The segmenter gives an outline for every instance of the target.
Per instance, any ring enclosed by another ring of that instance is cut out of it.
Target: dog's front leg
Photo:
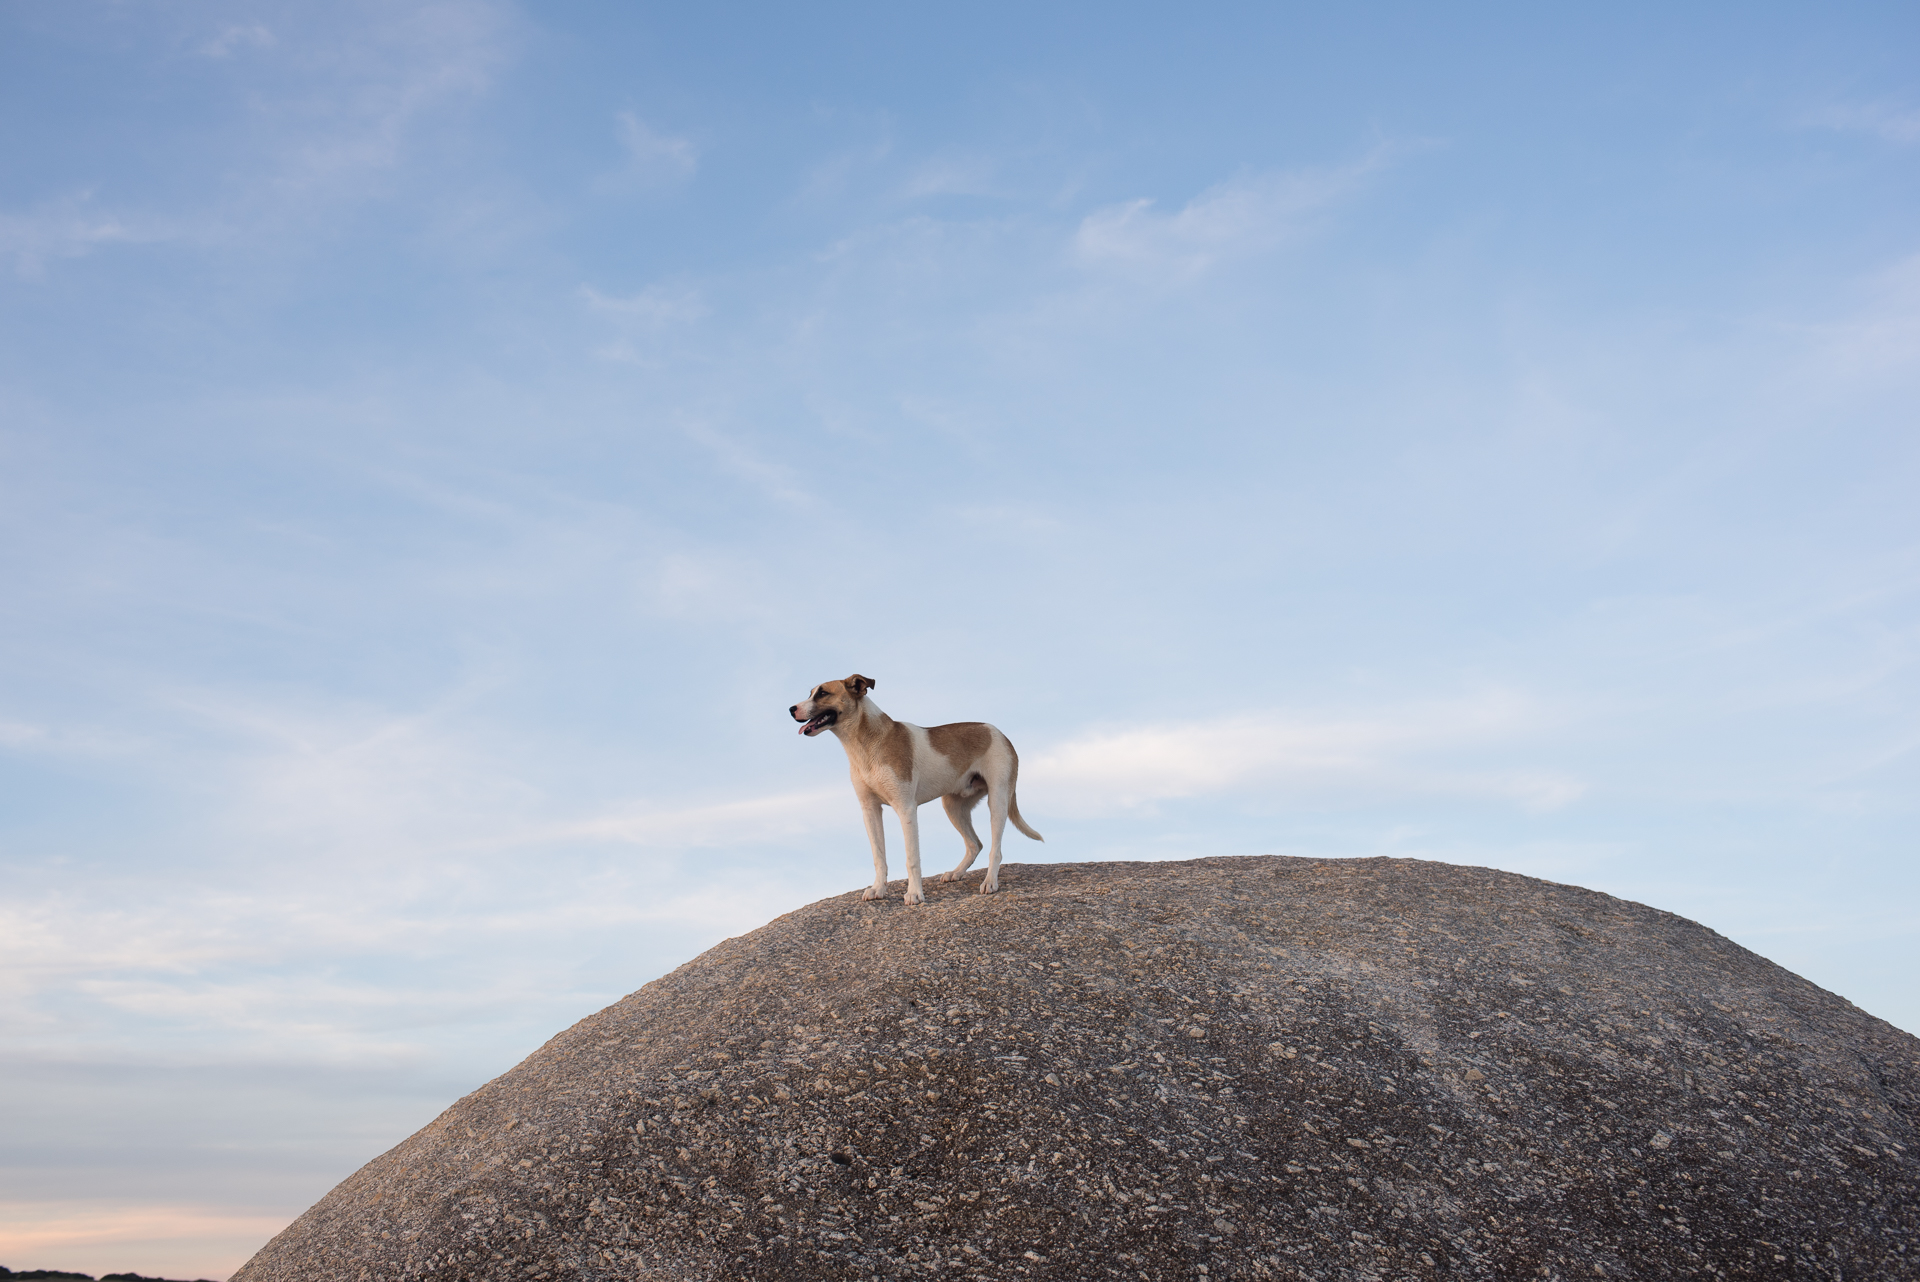
[[[908,796],[895,804],[902,828],[908,881],[903,903],[909,906],[923,904],[925,900],[922,885],[918,822],[918,808]]]
[[[863,813],[874,862],[875,881],[862,895],[863,900],[878,900],[887,894],[888,870],[880,798],[872,796],[862,796]]]

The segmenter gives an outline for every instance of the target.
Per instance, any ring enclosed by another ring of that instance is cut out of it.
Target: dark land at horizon
[[[16,1270],[0,1265],[0,1282],[176,1282],[176,1280],[145,1276],[134,1272],[105,1274],[96,1279],[93,1275],[69,1271],[46,1269]],[[207,1278],[197,1282],[211,1282]]]

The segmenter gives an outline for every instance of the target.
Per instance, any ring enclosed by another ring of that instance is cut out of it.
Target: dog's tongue
[[[809,735],[824,724],[824,715],[809,720],[799,729],[799,734],[803,736]]]

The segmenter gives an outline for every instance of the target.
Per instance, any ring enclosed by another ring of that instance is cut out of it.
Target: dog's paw
[[[959,879],[960,874],[953,871],[948,871],[937,875],[931,879],[935,882],[943,884],[953,882]]]
[[[876,885],[868,888],[862,892],[862,900],[871,901],[883,898],[887,893],[885,885]]]
[[[920,905],[925,903],[924,893],[910,889],[903,897],[903,903],[908,906]]]
[[[982,882],[979,888],[979,893],[984,894],[989,894],[996,893],[999,888],[999,884],[996,878],[983,878]]]

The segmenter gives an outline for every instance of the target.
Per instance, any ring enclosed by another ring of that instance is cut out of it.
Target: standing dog
[[[886,895],[888,875],[881,807],[888,804],[896,811],[903,833],[908,879],[904,902],[912,906],[923,903],[917,807],[937,797],[966,844],[966,854],[956,868],[937,879],[949,883],[964,874],[983,848],[970,816],[982,796],[989,801],[991,833],[988,867],[979,892],[997,892],[1003,829],[1008,818],[1026,837],[1045,840],[1021,819],[1015,798],[1018,757],[1006,735],[987,723],[957,723],[927,728],[893,720],[865,696],[877,683],[859,674],[818,685],[804,701],[789,708],[792,718],[803,723],[800,734],[810,737],[829,729],[839,738],[848,755],[853,786],[862,807],[875,865],[875,881],[862,897],[871,901]]]

